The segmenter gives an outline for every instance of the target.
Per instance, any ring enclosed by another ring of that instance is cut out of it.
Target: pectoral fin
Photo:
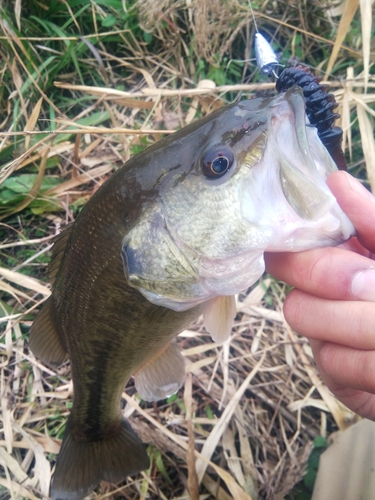
[[[68,358],[67,349],[61,336],[57,330],[54,319],[54,315],[52,297],[49,297],[43,306],[33,323],[30,330],[29,346],[34,355],[47,365],[52,366],[57,366],[63,363]]]
[[[148,401],[156,401],[167,397],[177,392],[182,385],[185,379],[185,361],[179,350],[177,344],[173,341],[162,351],[141,367],[134,375],[135,383],[136,388],[143,400]]]
[[[222,343],[228,339],[232,329],[234,319],[236,315],[236,304],[234,296],[219,296],[209,302],[204,312],[204,322],[206,330],[208,331],[215,342]]]

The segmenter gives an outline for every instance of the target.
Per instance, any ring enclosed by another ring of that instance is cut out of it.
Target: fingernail
[[[359,300],[370,301],[375,301],[375,269],[369,269],[367,270],[358,272],[353,278],[351,288],[352,294],[355,298]]]
[[[357,180],[349,174],[347,174],[347,178],[349,185],[353,191],[370,201],[375,202],[375,198],[370,191],[369,191]]]

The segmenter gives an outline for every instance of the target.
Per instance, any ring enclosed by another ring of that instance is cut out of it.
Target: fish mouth
[[[332,203],[332,197],[328,188],[325,189],[322,185],[330,173],[337,169],[321,141],[314,141],[314,135],[317,136],[317,130],[313,127],[309,126],[308,119],[305,113],[305,104],[302,90],[297,86],[287,91],[284,96],[287,107],[279,109],[280,116],[272,115],[271,120],[277,129],[273,146],[275,155],[279,160],[281,186],[285,197],[290,205],[301,218],[307,220],[316,220],[326,213]],[[283,117],[285,112],[287,116]]]
[[[246,219],[260,226],[269,227],[271,236],[266,246],[265,251],[299,251],[320,246],[336,245],[345,241],[355,234],[353,225],[342,211],[333,195],[326,184],[326,179],[337,167],[318,136],[316,128],[310,125],[305,112],[305,102],[301,87],[293,87],[276,98],[269,105],[270,114],[267,135],[267,142],[262,159],[250,172],[243,190],[243,214]],[[258,183],[260,194],[254,196],[253,183]]]

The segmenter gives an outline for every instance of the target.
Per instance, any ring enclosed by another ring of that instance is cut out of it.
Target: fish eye
[[[233,152],[231,148],[227,146],[216,146],[206,151],[202,157],[202,173],[208,178],[213,179],[218,178],[222,176],[232,167],[234,160],[234,156]]]

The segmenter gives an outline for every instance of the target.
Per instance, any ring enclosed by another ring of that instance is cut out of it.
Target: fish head
[[[352,224],[340,208],[325,182],[328,175],[337,168],[318,136],[316,128],[309,126],[302,91],[298,86],[275,98],[245,100],[228,106],[213,113],[195,125],[169,138],[165,145],[152,152],[153,162],[162,164],[157,182],[157,195],[143,206],[137,219],[124,238],[122,251],[125,273],[129,284],[139,290],[150,302],[179,311],[187,309],[216,297],[236,294],[252,285],[264,272],[264,251],[301,251],[317,247],[338,245],[355,233]],[[145,167],[142,175],[148,174]]]

